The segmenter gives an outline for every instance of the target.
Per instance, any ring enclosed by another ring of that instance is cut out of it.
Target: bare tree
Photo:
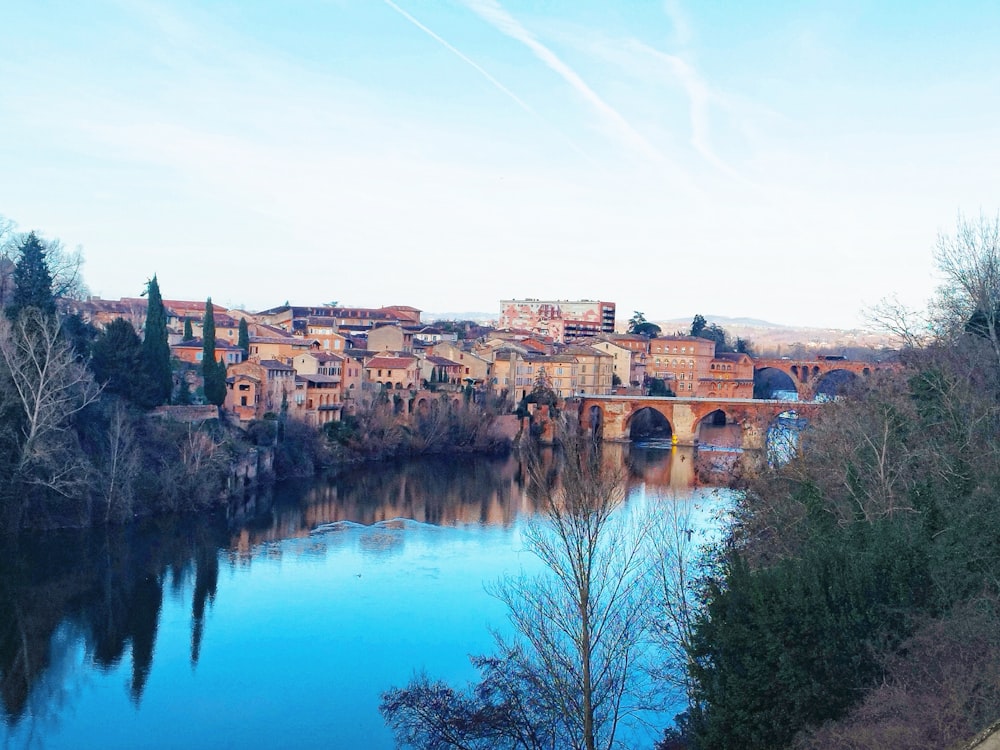
[[[645,606],[648,601],[650,528],[647,522],[617,512],[625,496],[625,467],[605,462],[599,444],[563,429],[560,441],[563,451],[557,481],[542,462],[532,460],[529,471],[543,508],[543,516],[529,524],[525,533],[527,547],[541,559],[546,571],[541,576],[506,579],[497,588],[497,595],[507,604],[516,632],[531,647],[521,652],[541,677],[537,686],[564,727],[568,746],[585,750],[614,747],[620,721],[639,708],[640,701],[633,700],[639,657],[645,642]]]
[[[648,612],[650,633],[662,656],[662,662],[654,665],[652,671],[654,679],[679,691],[683,696],[688,707],[693,706],[695,701],[695,685],[688,668],[691,662],[690,651],[697,612],[697,598],[694,586],[699,574],[697,570],[698,546],[694,540],[694,524],[690,499],[673,496],[657,498],[657,518],[654,530],[656,546],[654,584],[657,588],[656,603]]]
[[[89,291],[84,281],[82,270],[84,264],[83,249],[79,245],[73,250],[69,250],[57,239],[46,242],[46,260],[52,276],[52,291],[53,297],[78,300],[84,299],[88,296]]]
[[[990,218],[982,214],[974,222],[959,214],[955,235],[939,235],[935,254],[938,267],[945,277],[937,299],[938,321],[943,333],[962,331],[972,332],[988,340],[1000,364],[1000,213]]]
[[[97,399],[100,389],[84,365],[78,362],[71,345],[61,335],[58,321],[28,307],[14,322],[0,316],[0,355],[9,374],[14,400],[22,415],[22,430],[15,472],[19,481],[41,485],[66,496],[77,489],[83,474],[75,461],[67,461],[63,450],[71,425],[71,418]]]
[[[544,571],[536,576],[523,575],[502,580],[491,589],[508,607],[514,633],[509,639],[497,636],[498,656],[474,661],[483,674],[483,680],[465,697],[439,683],[418,677],[409,687],[384,693],[381,709],[399,741],[425,748],[493,748],[605,750],[621,746],[619,731],[624,723],[648,706],[641,664],[649,646],[646,611],[650,596],[650,523],[619,511],[625,495],[625,470],[614,457],[605,461],[599,446],[584,436],[560,430],[561,451],[548,463],[533,453],[528,462],[531,486],[543,513],[525,529],[525,546],[540,559]]]
[[[131,517],[133,497],[133,482],[140,468],[139,453],[135,433],[130,420],[128,410],[121,401],[116,400],[110,412],[103,453],[103,463],[100,481],[100,490],[105,506],[105,523],[113,519],[127,519]]]
[[[889,334],[896,340],[901,347],[908,349],[917,349],[926,343],[931,330],[931,325],[924,315],[909,308],[896,297],[890,297],[882,300],[864,312],[871,327]]]

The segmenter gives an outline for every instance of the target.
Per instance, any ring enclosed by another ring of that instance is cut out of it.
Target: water
[[[538,568],[536,559],[522,548],[521,529],[536,510],[524,489],[523,468],[514,460],[465,459],[374,467],[335,481],[287,484],[249,509],[245,520],[170,518],[129,529],[45,535],[22,539],[0,551],[0,731],[5,747],[57,748],[296,747],[392,749],[392,739],[376,710],[382,690],[405,684],[418,669],[457,685],[476,678],[467,655],[491,651],[490,628],[506,629],[505,609],[483,586],[506,574]],[[698,461],[690,451],[640,446],[620,450],[632,469],[628,508],[663,501],[662,494],[697,499],[699,528],[709,529],[712,510],[721,502],[710,487],[694,487]]]

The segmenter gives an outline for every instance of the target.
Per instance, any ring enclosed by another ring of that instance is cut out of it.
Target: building
[[[203,357],[204,342],[200,337],[170,345],[171,354],[179,360],[192,364],[201,364]],[[215,344],[216,358],[224,362],[228,365],[237,364],[243,361],[243,350],[237,346],[221,339],[217,339]]]
[[[437,384],[464,385],[462,381],[463,375],[463,367],[458,363],[447,358],[433,354],[427,354],[421,361],[421,380],[426,383]]]
[[[612,369],[613,376],[617,377],[617,384],[627,386],[631,385],[633,380],[633,362],[639,358],[635,354],[631,348],[620,345],[612,339],[608,340],[594,340],[590,346],[609,355],[613,358]],[[642,384],[641,375],[637,383]],[[644,352],[642,352],[643,357],[644,361]]]
[[[227,392],[224,408],[239,415],[241,421],[263,418],[265,414],[271,413],[275,414],[290,405],[295,388],[295,371],[291,365],[274,360],[251,361],[242,362],[229,368],[227,375]]]
[[[559,344],[602,333],[614,333],[615,327],[616,305],[611,302],[584,300],[577,301],[525,299],[521,300],[502,300],[499,324],[499,329],[522,330],[551,337]]]
[[[650,378],[660,378],[678,396],[744,398],[753,398],[753,361],[748,355],[736,353],[716,353],[716,343],[712,340],[688,336],[669,336],[651,339],[649,345],[650,349],[646,364],[646,375]]]
[[[615,359],[613,355],[592,346],[578,345],[568,345],[559,350],[561,355],[574,357],[577,363],[575,392],[599,395],[610,395],[613,391],[613,375]]]
[[[450,360],[457,363],[461,366],[460,378],[462,383],[472,382],[477,385],[485,382],[489,374],[490,362],[483,358],[463,349],[455,343],[443,341],[434,345],[427,350],[428,354],[433,354]]]
[[[578,359],[572,354],[534,355],[529,354],[516,364],[514,391],[515,399],[519,400],[529,395],[539,384],[550,388],[560,399],[570,398],[578,393]],[[610,382],[610,364],[607,378]]]
[[[374,352],[381,352],[385,351],[409,353],[413,351],[413,333],[398,324],[388,324],[374,326],[367,333],[367,349]]]
[[[420,363],[417,357],[406,354],[395,355],[386,351],[370,358],[365,364],[364,369],[367,382],[375,384],[380,388],[411,389],[419,387],[420,383]]]
[[[394,306],[376,309],[366,308],[351,308],[325,305],[319,306],[294,306],[286,304],[259,312],[255,316],[259,321],[298,335],[307,335],[310,317],[328,319],[337,329],[346,328],[358,328],[363,329],[389,323],[397,323],[403,325],[418,325],[420,321],[420,310],[406,306]]]

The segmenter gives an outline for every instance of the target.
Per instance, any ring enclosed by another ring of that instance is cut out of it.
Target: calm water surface
[[[516,460],[464,459],[372,467],[335,480],[281,486],[252,503],[235,519],[165,519],[133,529],[30,537],[0,551],[0,735],[10,748],[202,748],[312,747],[387,750],[394,744],[377,711],[381,691],[407,682],[418,669],[456,684],[476,678],[467,655],[491,651],[490,628],[506,630],[505,609],[484,591],[484,585],[508,573],[537,569],[537,561],[522,548],[520,531],[536,510],[525,489],[523,469]],[[720,456],[661,447],[611,446],[630,467],[629,510],[678,498],[692,500],[699,528],[711,530],[713,512],[724,504],[723,493],[695,481],[696,467],[719,466]]]

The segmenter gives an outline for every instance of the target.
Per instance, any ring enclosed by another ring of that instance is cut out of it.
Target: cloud
[[[538,39],[494,0],[462,0],[466,6],[505,35],[525,45],[547,66],[561,77],[597,111],[606,122],[610,123],[622,142],[630,148],[645,157],[660,161],[664,159],[663,155],[627,121],[625,117],[595,92],[574,70]]]
[[[722,172],[733,178],[742,179],[715,151],[711,139],[709,106],[715,97],[712,91],[692,65],[680,56],[667,53],[654,48],[638,40],[632,39],[626,43],[629,47],[667,65],[673,78],[680,84],[689,101],[689,119],[691,131],[690,141],[693,148],[707,161]]]
[[[692,31],[686,14],[679,1],[680,0],[664,0],[664,9],[672,24],[674,31],[675,41],[679,46],[684,47],[688,45],[692,38]]]

